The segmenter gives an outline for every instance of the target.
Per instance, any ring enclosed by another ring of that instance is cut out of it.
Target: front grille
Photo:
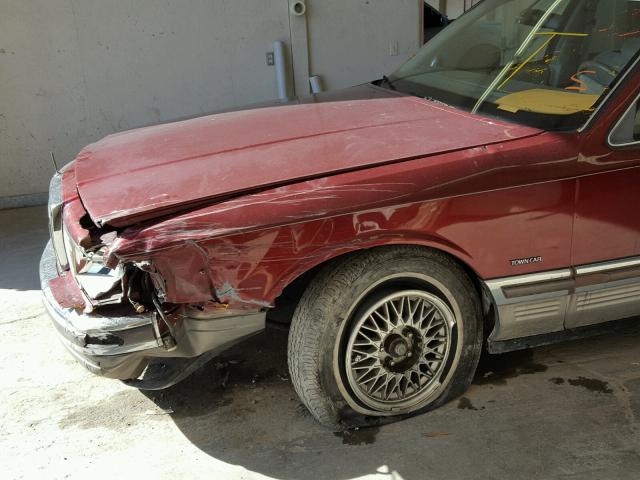
[[[49,230],[50,236],[54,249],[57,258],[58,264],[62,270],[68,270],[68,265],[64,245],[62,222],[62,210],[63,206],[62,189],[62,174],[56,172],[50,181],[48,206],[49,226]]]
[[[124,267],[120,264],[114,269],[109,269],[102,264],[102,254],[98,247],[91,248],[87,251],[75,242],[69,233],[63,221],[62,173],[56,173],[52,178],[50,184],[48,208],[50,236],[59,267],[59,273],[68,270],[77,282],[91,304],[95,306],[118,303],[122,300],[122,291],[121,284],[124,274]]]

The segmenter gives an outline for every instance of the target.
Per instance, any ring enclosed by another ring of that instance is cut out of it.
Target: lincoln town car
[[[41,259],[41,281],[45,304],[64,346],[90,371],[144,390],[164,389],[178,382],[227,349],[277,322],[289,329],[288,360],[292,383],[301,401],[319,422],[334,429],[380,424],[431,410],[461,395],[472,382],[481,354],[527,348],[580,336],[603,324],[640,315],[640,0],[484,0],[451,24],[396,70],[369,84],[297,98],[290,102],[243,109],[116,133],[86,147],[51,179],[49,210],[51,240]]]

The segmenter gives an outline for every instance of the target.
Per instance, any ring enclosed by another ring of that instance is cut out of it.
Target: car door
[[[575,269],[576,285],[564,326],[571,328],[639,315],[640,311],[640,88],[640,77],[637,71],[629,76],[618,92],[604,106],[602,114],[596,115],[594,124],[585,132],[578,163],[580,174],[577,179],[572,260]]]

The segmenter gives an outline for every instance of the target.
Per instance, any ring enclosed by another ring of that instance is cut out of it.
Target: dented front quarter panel
[[[426,245],[448,252],[470,267],[483,279],[528,273],[541,266],[530,265],[512,266],[509,260],[534,255],[543,256],[546,270],[570,265],[571,219],[575,185],[571,179],[577,158],[579,138],[574,134],[543,133],[525,138],[327,176],[244,195],[203,208],[124,230],[110,248],[110,263],[125,260],[149,260],[165,281],[166,301],[178,303],[222,302],[235,309],[258,309],[272,305],[285,286],[304,272],[336,256],[361,249],[392,244]]]

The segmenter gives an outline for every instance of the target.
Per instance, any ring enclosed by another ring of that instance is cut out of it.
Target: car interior
[[[500,2],[489,0],[480,4],[428,44],[416,58],[395,74],[394,85],[404,91],[476,112],[480,110],[544,128],[574,128],[584,120],[640,50],[640,0],[515,0]],[[561,120],[560,116],[579,116],[583,118]],[[532,114],[546,115],[547,119],[533,118]]]

